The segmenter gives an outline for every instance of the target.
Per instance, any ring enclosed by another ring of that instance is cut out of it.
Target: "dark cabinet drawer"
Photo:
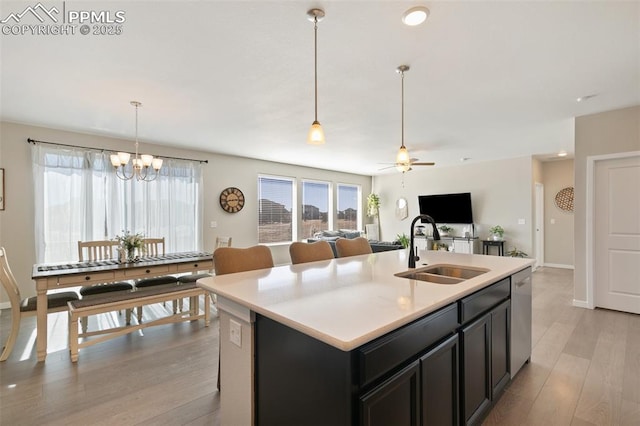
[[[410,324],[402,328],[365,345],[358,349],[359,373],[359,385],[364,386],[386,374],[396,367],[410,359],[455,331],[458,326],[458,307],[455,303]]]
[[[507,299],[510,295],[510,278],[508,277],[500,281],[475,293],[460,300],[460,323],[463,324],[468,321],[489,310],[503,300]]]

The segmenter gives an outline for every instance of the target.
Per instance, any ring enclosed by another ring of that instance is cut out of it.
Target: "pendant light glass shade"
[[[325,136],[322,127],[318,121],[314,121],[309,131],[307,141],[308,144],[316,145],[320,145],[325,143]]]
[[[315,106],[315,113],[314,120],[309,131],[307,139],[307,144],[317,145],[321,145],[325,143],[325,137],[324,132],[318,119],[318,108],[317,69],[317,23],[326,15],[322,9],[312,9],[307,12],[308,19],[314,23],[314,84]]]

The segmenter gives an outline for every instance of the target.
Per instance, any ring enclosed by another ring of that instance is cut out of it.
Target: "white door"
[[[594,170],[594,206],[594,270],[595,306],[622,311],[640,314],[640,156],[636,155],[630,157],[597,161]]]

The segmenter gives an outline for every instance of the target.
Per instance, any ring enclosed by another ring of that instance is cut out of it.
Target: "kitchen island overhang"
[[[407,269],[407,252],[402,250],[295,265],[284,265],[269,269],[246,272],[202,279],[197,284],[217,295],[220,314],[221,383],[222,422],[230,424],[236,422],[255,423],[254,359],[255,315],[258,314],[344,352],[352,351],[376,339],[430,314],[532,265],[532,259],[511,258],[431,251],[423,252],[417,266],[445,264],[488,269],[488,272],[453,285],[429,283],[395,276]],[[232,325],[241,329],[242,339],[240,347],[231,342]],[[244,372],[241,379],[238,369]]]

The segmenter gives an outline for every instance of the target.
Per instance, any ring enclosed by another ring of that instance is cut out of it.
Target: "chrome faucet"
[[[419,258],[414,251],[414,227],[416,222],[420,219],[422,219],[432,224],[433,232],[433,239],[437,241],[440,240],[440,235],[437,229],[436,223],[431,216],[422,214],[415,217],[411,223],[410,230],[410,247],[408,264],[408,268],[416,268],[416,260],[419,260]]]

